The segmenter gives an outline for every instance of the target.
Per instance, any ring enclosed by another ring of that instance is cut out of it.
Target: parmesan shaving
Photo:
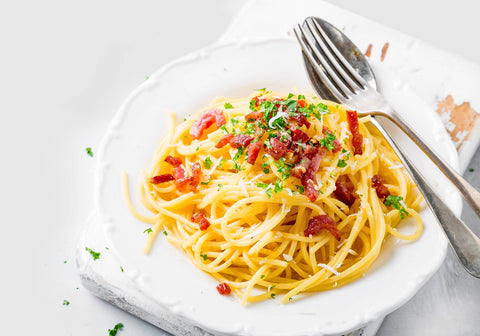
[[[330,266],[326,264],[322,263],[318,263],[320,264],[317,264],[317,266],[324,268],[328,270],[334,274],[338,276],[339,274],[340,276],[340,272],[337,271]]]

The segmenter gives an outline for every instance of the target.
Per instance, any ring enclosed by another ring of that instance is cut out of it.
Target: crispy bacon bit
[[[174,180],[174,176],[170,174],[163,174],[161,175],[155,176],[150,179],[150,182],[153,184],[157,184],[166,182]]]
[[[262,119],[264,114],[263,112],[259,112],[255,111],[250,113],[249,113],[245,115],[245,120],[248,122],[254,121],[258,119]]]
[[[186,187],[190,184],[193,178],[194,177],[183,177],[175,180],[175,185],[177,189],[183,192],[187,191],[186,190]]]
[[[284,156],[286,154],[287,148],[286,144],[283,143],[276,138],[271,138],[270,140],[270,144],[272,148],[267,147],[266,151],[273,157],[277,160]]]
[[[335,184],[336,188],[334,192],[335,197],[342,202],[350,206],[355,202],[356,198],[352,193],[354,189],[354,187],[348,176],[344,175],[341,175],[337,180]]]
[[[192,173],[191,180],[189,185],[190,191],[196,193],[198,192],[197,188],[200,182],[201,176],[201,167],[199,163],[194,163],[192,166]]]
[[[381,62],[383,62],[385,58],[387,51],[389,47],[389,43],[387,41],[382,48],[381,55]]]
[[[335,238],[338,242],[341,238],[340,232],[337,227],[335,222],[332,218],[327,215],[320,215],[314,217],[310,219],[306,230],[304,231],[304,235],[308,237],[308,236],[313,235],[311,236],[317,235],[324,229],[328,230]]]
[[[373,44],[369,44],[366,51],[364,55],[365,55],[365,56],[370,58],[371,57],[372,45]]]
[[[334,149],[333,148],[332,152],[335,153],[339,152],[342,148],[342,147],[339,140],[338,139],[337,137],[334,141],[333,139],[332,145],[333,143]]]
[[[227,295],[231,293],[231,289],[229,285],[226,283],[222,283],[218,285],[217,284],[216,288],[219,294],[223,295]]]
[[[385,181],[386,180],[382,177],[378,175],[374,175],[371,179],[372,183],[372,185],[376,190],[377,196],[381,199],[385,199],[388,195],[389,197],[390,193],[386,186],[384,185]]]
[[[181,179],[185,177],[185,169],[184,171],[183,167],[179,166],[180,167],[175,167],[173,171],[173,176],[175,180],[177,180]]]
[[[350,131],[352,134],[352,145],[354,148],[354,155],[358,155],[357,154],[361,155],[363,153],[362,149],[363,137],[360,133],[359,130],[359,124],[358,120],[357,113],[356,111],[347,111],[347,119],[349,126]]]
[[[318,147],[310,145],[306,145],[305,149],[304,149],[303,153],[306,157],[311,158],[316,154],[318,153],[319,149]]]
[[[305,124],[308,129],[311,125],[311,123],[307,120],[306,116],[300,113],[296,113],[294,116],[290,116],[288,119],[295,122],[299,127],[301,127]]]
[[[210,226],[210,222],[205,218],[203,214],[199,213],[194,213],[192,216],[191,220],[195,223],[199,224],[199,226],[200,230],[205,231]]]
[[[232,139],[231,137],[230,144],[233,149],[234,148],[247,147],[253,139],[251,136],[244,134],[238,134],[240,135],[235,135]]]
[[[200,116],[194,123],[191,128],[189,132],[193,139],[200,139],[203,134],[204,130],[208,129],[215,121],[217,127],[220,127],[225,124],[226,121],[222,110],[215,108],[216,109],[211,109],[203,112]]]
[[[315,189],[313,181],[314,181],[316,172],[318,171],[322,158],[325,154],[325,151],[319,151],[312,159],[306,171],[301,178],[302,184],[305,188],[305,193],[312,203],[318,198],[319,193],[317,189]]]
[[[178,167],[182,164],[182,160],[180,158],[169,156],[168,155],[165,159],[165,161],[174,167]]]
[[[301,108],[307,107],[306,106],[307,104],[305,100],[301,99],[297,101],[297,106]]]
[[[293,176],[301,179],[304,174],[305,174],[309,166],[310,166],[311,160],[307,158],[304,158],[296,165],[290,170],[291,175]]]
[[[228,144],[233,137],[235,135],[231,134],[227,134],[223,136],[216,145],[215,147],[217,148],[221,148]]]
[[[290,129],[292,137],[292,141],[297,142],[305,143],[306,142],[309,140],[309,136],[297,126],[294,125],[290,127]]]
[[[262,145],[261,140],[260,142],[258,138],[258,141],[249,145],[247,152],[248,157],[247,162],[252,165],[256,163],[255,162],[262,147]]]

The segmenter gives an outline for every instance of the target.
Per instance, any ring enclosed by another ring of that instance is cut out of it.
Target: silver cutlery
[[[444,230],[447,237],[458,258],[466,270],[473,276],[480,278],[480,240],[448,207],[436,193],[417,168],[413,165],[404,152],[390,136],[379,121],[379,116],[390,119],[411,138],[454,184],[468,203],[480,218],[480,193],[476,190],[460,175],[440,158],[402,118],[391,108],[383,96],[378,92],[375,77],[366,59],[356,46],[339,30],[324,20],[318,18],[308,17],[302,25],[295,25],[294,31],[302,50],[306,68],[311,82],[315,90],[320,97],[342,103],[356,111],[360,117],[370,115],[372,124],[379,130],[395,151],[423,194],[426,201]]]

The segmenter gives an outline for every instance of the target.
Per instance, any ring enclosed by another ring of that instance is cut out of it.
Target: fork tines
[[[312,66],[324,84],[330,89],[332,94],[340,100],[349,100],[352,95],[357,95],[367,87],[366,83],[349,63],[334,44],[319,23],[314,18],[310,17],[304,21],[302,26],[297,24],[294,28],[294,32],[303,51]]]

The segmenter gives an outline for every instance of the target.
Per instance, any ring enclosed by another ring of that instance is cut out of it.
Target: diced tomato
[[[305,100],[301,99],[297,101],[297,105],[298,107],[303,108],[307,106],[307,104]]]
[[[195,223],[199,224],[199,226],[200,230],[204,231],[207,230],[210,225],[210,222],[205,218],[203,214],[199,213],[194,213],[192,216],[191,220]]]
[[[304,235],[308,237],[308,236],[312,235],[313,236],[317,235],[324,229],[328,230],[335,238],[338,242],[341,238],[340,232],[337,227],[335,222],[332,218],[327,215],[320,215],[314,217],[310,219],[306,230],[304,231]]]
[[[157,184],[166,182],[174,180],[174,176],[170,174],[163,174],[161,175],[155,176],[150,179],[150,182],[153,184]]]

